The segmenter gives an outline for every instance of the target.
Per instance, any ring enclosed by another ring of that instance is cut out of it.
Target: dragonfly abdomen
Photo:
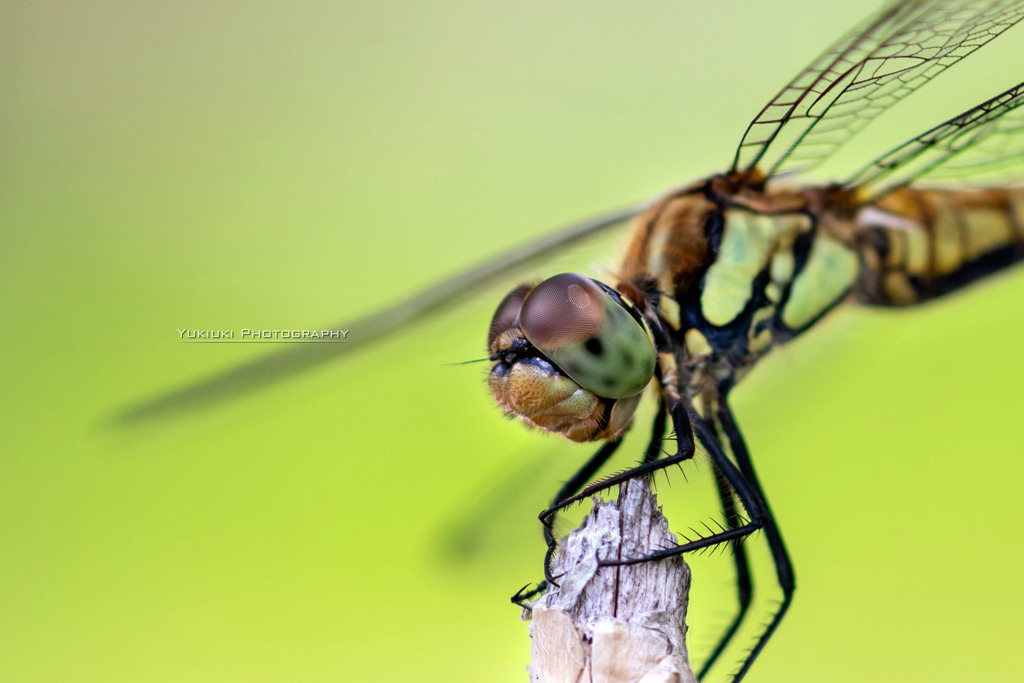
[[[856,292],[858,299],[866,303],[888,306],[912,305],[952,292],[978,279],[1002,269],[1024,258],[1024,189],[1003,189],[919,190],[903,188],[860,210],[856,239],[864,264]]]

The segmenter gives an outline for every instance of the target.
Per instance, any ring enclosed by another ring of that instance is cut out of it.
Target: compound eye
[[[533,345],[545,352],[585,341],[599,332],[605,320],[605,311],[603,303],[604,293],[592,280],[576,274],[566,273],[552,277],[536,286],[525,299],[520,316],[520,327]]]
[[[527,295],[520,313],[520,327],[525,337],[563,372],[580,385],[599,396],[607,398],[623,398],[640,393],[653,377],[656,357],[652,338],[647,327],[634,318],[626,304],[613,298],[592,280],[576,274],[561,274],[542,282]]]
[[[501,302],[493,315],[488,334],[488,350],[492,346],[495,339],[503,332],[515,326],[527,294],[531,289],[529,285],[521,284],[510,292]]]

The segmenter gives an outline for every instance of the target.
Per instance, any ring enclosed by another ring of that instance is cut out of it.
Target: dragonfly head
[[[494,362],[488,381],[491,391],[503,411],[534,426],[560,434],[575,442],[618,437],[630,423],[643,391],[654,375],[656,354],[650,328],[632,303],[611,287],[580,275],[564,272],[535,286],[521,285],[512,290],[499,305],[493,317],[488,338],[490,360]]]

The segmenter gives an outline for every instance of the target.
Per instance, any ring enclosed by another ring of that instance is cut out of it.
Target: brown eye
[[[531,289],[529,285],[521,284],[510,292],[501,302],[493,315],[488,334],[488,350],[492,345],[495,338],[503,332],[515,325],[527,293]]]
[[[592,280],[577,274],[564,273],[545,280],[531,291],[522,304],[520,314],[520,326],[527,338],[537,347],[543,350],[551,350],[587,340],[600,331],[605,319],[605,311],[602,298],[603,292]]]

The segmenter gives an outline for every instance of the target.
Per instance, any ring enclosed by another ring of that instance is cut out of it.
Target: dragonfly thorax
[[[782,192],[767,194],[759,186],[731,186],[728,195],[717,192],[716,178],[708,182],[677,192],[657,203],[637,218],[620,272],[627,281],[651,281],[660,293],[658,313],[673,342],[681,369],[690,368],[694,377],[702,383],[736,380],[775,345],[800,334],[844,298],[857,280],[859,265],[857,253],[832,225],[835,218],[811,209],[815,195]]]

